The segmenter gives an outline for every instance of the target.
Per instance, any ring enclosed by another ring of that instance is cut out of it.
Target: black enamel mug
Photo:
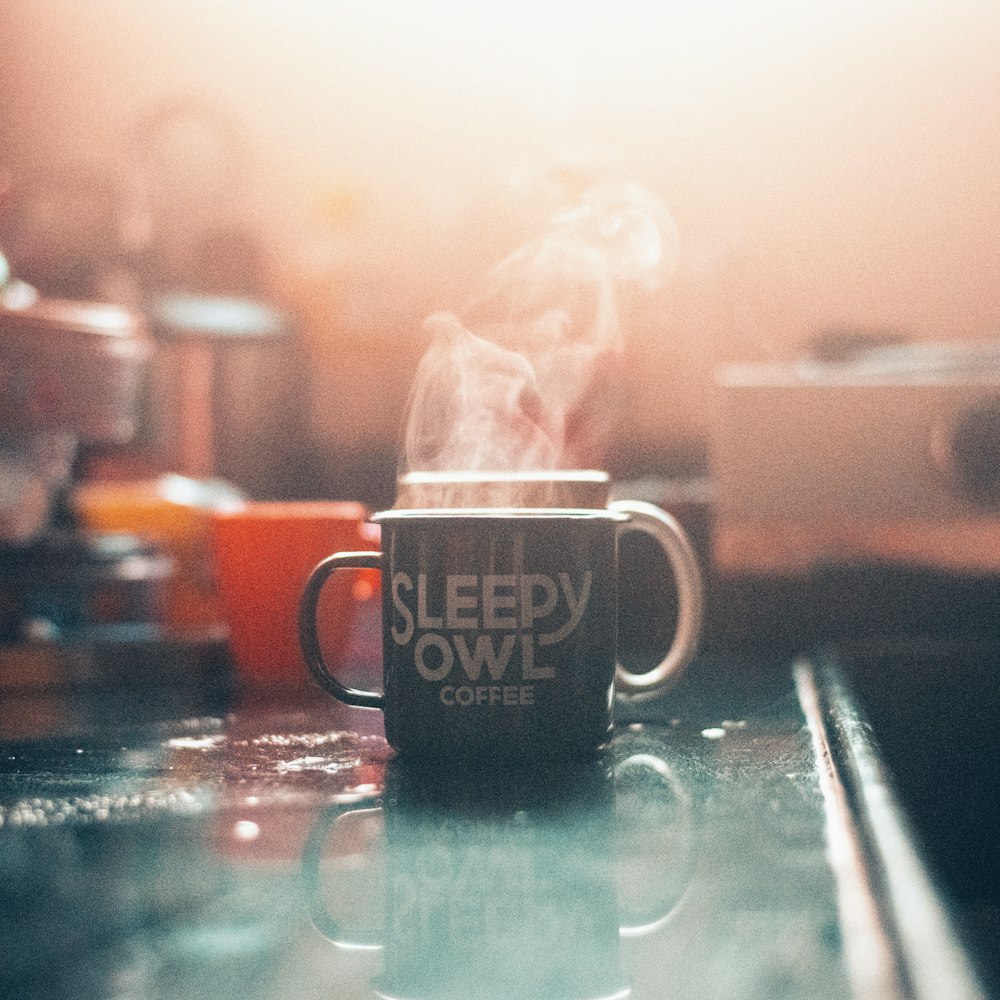
[[[300,605],[300,641],[312,675],[325,690],[346,704],[383,710],[387,741],[400,752],[429,756],[572,759],[594,753],[612,734],[614,690],[639,696],[660,691],[694,655],[700,626],[702,594],[697,560],[680,526],[657,506],[624,500],[603,509],[532,508],[396,509],[372,517],[382,530],[382,552],[337,553],[322,561],[310,575]],[[673,643],[662,662],[644,674],[631,674],[617,663],[618,602],[617,541],[623,530],[647,531],[663,546],[676,580],[680,613]],[[379,693],[346,688],[331,671],[321,651],[316,622],[318,597],[330,575],[341,568],[378,568],[382,575],[383,691]]]

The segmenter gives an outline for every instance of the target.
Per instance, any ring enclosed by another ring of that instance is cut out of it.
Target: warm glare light
[[[233,832],[237,839],[246,842],[256,840],[260,834],[260,828],[258,824],[252,821],[246,820],[241,820],[234,825]]]

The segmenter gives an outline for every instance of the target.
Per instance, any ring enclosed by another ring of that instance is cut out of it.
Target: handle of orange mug
[[[383,694],[345,687],[332,672],[323,655],[317,629],[317,613],[319,597],[324,586],[332,574],[339,569],[381,569],[382,553],[369,551],[336,553],[322,560],[312,571],[306,583],[299,605],[299,638],[302,651],[311,675],[327,692],[346,704],[357,707],[382,709],[384,700]]]
[[[703,616],[704,599],[702,577],[697,556],[686,534],[676,519],[655,505],[638,501],[623,500],[610,503],[610,509],[628,515],[629,520],[624,527],[643,531],[657,540],[667,556],[676,579],[678,598],[678,619],[674,639],[664,658],[650,671],[638,674],[629,672],[619,663],[616,668],[616,687],[619,692],[635,697],[651,696],[677,677],[694,656],[697,651]]]

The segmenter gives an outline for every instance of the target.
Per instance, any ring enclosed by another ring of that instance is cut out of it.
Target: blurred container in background
[[[87,528],[98,533],[131,533],[155,543],[174,558],[175,571],[167,586],[165,619],[168,630],[179,632],[216,628],[223,622],[212,566],[211,525],[214,512],[241,504],[243,495],[230,485],[217,481],[200,481],[169,473],[156,479],[136,482],[96,482],[80,484],[74,494],[74,507]]]
[[[231,648],[238,672],[249,682],[305,684],[308,674],[299,646],[297,625],[299,599],[310,571],[321,559],[338,551],[375,550],[380,539],[377,527],[366,522],[367,509],[357,502],[249,502],[237,508],[217,510],[212,519],[212,547],[223,616],[229,627]],[[378,574],[370,571],[336,573],[325,589],[320,605],[320,633],[327,657],[335,661],[348,643],[358,606],[378,594]]]

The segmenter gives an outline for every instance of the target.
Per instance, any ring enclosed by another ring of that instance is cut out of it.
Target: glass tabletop
[[[835,881],[825,853],[823,804],[814,753],[790,675],[764,685],[690,685],[638,710],[622,707],[614,741],[592,761],[511,769],[449,761],[431,766],[397,757],[384,741],[377,713],[343,708],[313,689],[285,699],[244,694],[223,711],[60,734],[57,729],[0,745],[0,966],[5,995],[48,998],[409,997],[842,997],[850,995],[838,917]]]

